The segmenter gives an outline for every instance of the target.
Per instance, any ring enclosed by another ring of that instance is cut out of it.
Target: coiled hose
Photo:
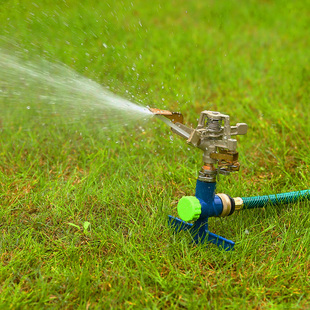
[[[242,197],[243,203],[243,209],[262,208],[266,206],[267,205],[275,205],[293,203],[300,201],[310,200],[310,190],[302,190],[304,191],[299,191],[283,193],[274,195],[257,196],[249,197]]]

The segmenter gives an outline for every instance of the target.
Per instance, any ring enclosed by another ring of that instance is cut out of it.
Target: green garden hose
[[[300,201],[310,200],[310,190],[302,190],[304,191],[299,191],[283,193],[279,194],[271,195],[258,196],[248,197],[242,197],[243,203],[243,209],[263,208],[267,205],[275,205],[293,203]]]

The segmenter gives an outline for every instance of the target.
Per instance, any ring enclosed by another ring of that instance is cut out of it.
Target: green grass
[[[25,96],[18,104],[0,99],[2,125],[0,135],[0,258],[0,308],[25,309],[58,308],[77,309],[128,308],[163,309],[171,308],[200,309],[308,309],[310,305],[310,256],[310,220],[307,203],[245,211],[224,219],[210,218],[210,230],[236,241],[235,252],[223,252],[212,246],[191,246],[188,234],[173,235],[166,223],[168,214],[176,215],[176,202],[184,195],[194,195],[195,179],[201,164],[201,154],[176,137],[171,142],[169,129],[155,120],[135,125],[133,129],[114,132],[101,130],[101,124],[85,118],[71,125],[65,113],[56,123],[52,118],[43,126],[25,112],[16,117],[6,115],[14,110],[14,104],[27,106],[30,99]],[[186,122],[194,126],[199,113],[204,109],[216,110],[231,116],[232,123],[245,122],[249,125],[248,135],[239,139],[241,172],[220,179],[217,189],[232,196],[246,196],[309,189],[310,84],[309,1],[94,1],[14,1],[1,1],[0,22],[2,35],[16,43],[18,50],[25,50],[25,58],[39,56],[51,61],[60,61],[101,84],[110,86],[115,92],[126,97],[128,88],[136,101],[146,105],[184,112]],[[86,230],[83,226],[86,221],[91,224]]]

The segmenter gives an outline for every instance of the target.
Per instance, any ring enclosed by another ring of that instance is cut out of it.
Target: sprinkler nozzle
[[[165,110],[163,110],[156,108],[149,108],[149,109],[153,114],[157,115],[161,115],[167,118],[174,123],[183,123],[183,115],[179,112],[173,112]]]

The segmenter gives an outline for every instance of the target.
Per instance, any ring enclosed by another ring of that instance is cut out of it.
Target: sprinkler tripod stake
[[[190,128],[182,124],[183,118],[181,114],[157,109],[150,109],[155,115],[167,117],[170,121],[164,121],[170,126],[172,131],[187,140],[187,143],[202,150],[204,164],[199,172],[198,179],[197,179],[195,196],[185,196],[180,199],[177,206],[177,210],[180,218],[169,216],[169,225],[174,228],[176,232],[182,231],[189,231],[191,234],[195,243],[211,242],[227,251],[234,249],[235,242],[213,233],[208,230],[208,217],[224,217],[232,215],[234,211],[238,211],[244,209],[261,208],[270,205],[275,205],[295,202],[302,200],[310,199],[310,190],[263,196],[240,198],[242,197],[232,198],[226,194],[215,194],[217,176],[220,174],[227,175],[231,172],[238,171],[240,166],[238,161],[237,140],[232,138],[232,136],[247,134],[247,124],[243,123],[237,123],[236,126],[230,126],[230,120],[229,116],[218,112],[208,111],[202,111],[196,129]],[[188,223],[188,221],[193,221],[193,223]]]

